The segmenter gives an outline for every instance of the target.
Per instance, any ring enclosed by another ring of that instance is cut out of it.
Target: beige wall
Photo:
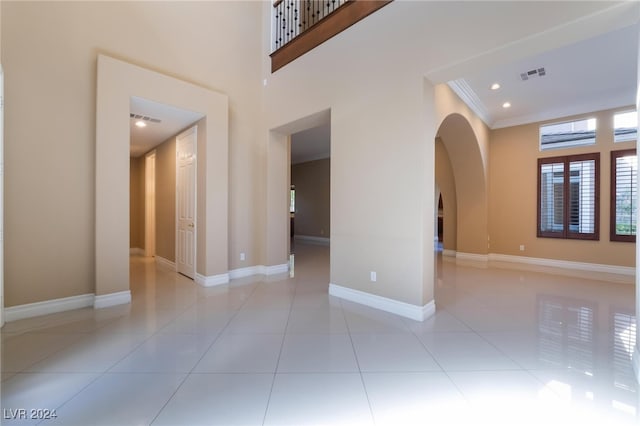
[[[130,187],[129,191],[130,199],[130,248],[145,249],[145,156],[135,157],[130,158]]]
[[[595,117],[597,121],[596,145],[585,147],[539,152],[539,127],[541,122],[491,131],[490,168],[490,220],[491,252],[502,254],[624,266],[635,266],[635,243],[609,242],[610,190],[610,151],[635,147],[635,142],[613,143],[613,115],[615,111],[628,110],[632,107],[558,119],[551,122],[572,120],[578,118]],[[600,152],[600,241],[578,241],[536,237],[537,215],[537,158],[593,152]],[[520,245],[526,246],[524,251],[519,250]]]
[[[263,153],[258,135],[261,81],[260,74],[261,2],[11,2],[1,1],[2,63],[6,72],[6,168],[7,182],[6,199],[5,304],[9,306],[95,292],[95,263],[96,89],[96,57],[101,52],[227,94],[229,98],[229,173],[224,172],[229,182],[229,220],[225,222],[230,237],[229,250],[245,251],[252,264],[260,264],[259,249],[263,230],[256,225],[263,210],[259,200]],[[231,256],[224,269],[241,266],[237,256]],[[129,165],[125,163],[122,168],[128,189]],[[127,251],[129,233],[126,229],[124,244]],[[38,258],[37,268],[29,258]],[[121,278],[129,277],[125,270]]]
[[[435,180],[440,190],[443,203],[443,248],[447,250],[456,250],[457,236],[457,198],[454,174],[446,148],[440,139],[438,138],[435,145]]]
[[[170,261],[175,261],[175,240],[176,224],[175,217],[176,201],[175,197],[176,191],[176,182],[175,178],[176,168],[176,140],[175,136],[156,147],[156,255],[161,257]]]
[[[330,238],[330,159],[323,159],[291,165],[291,183],[295,185],[296,193],[295,234],[299,235]]]
[[[388,40],[389,33],[369,30],[383,28],[388,16],[413,5],[401,5],[394,2],[274,74],[268,75],[265,93],[265,133],[330,108],[331,122],[331,230],[330,279],[333,284],[421,306],[432,300],[433,276],[434,166],[435,118],[432,89],[417,65],[420,59]],[[286,228],[277,221],[287,217],[286,174],[279,169],[286,163],[286,152],[278,150],[279,141],[271,140],[267,150],[267,198],[273,194],[273,203],[267,200],[267,207],[277,209],[275,213],[267,212],[267,229],[284,228],[267,240],[266,252],[286,252]],[[377,271],[377,283],[370,282],[370,271]],[[336,73],[335,65],[340,63],[340,72]],[[282,263],[286,261],[284,257],[275,261]]]

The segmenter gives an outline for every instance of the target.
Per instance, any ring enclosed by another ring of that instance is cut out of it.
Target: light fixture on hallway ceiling
[[[139,127],[145,127],[147,122],[156,123],[161,123],[162,121],[161,119],[150,117],[142,114],[130,113],[130,119],[135,120],[136,120],[135,124]],[[137,123],[142,123],[145,125],[140,125]]]
[[[144,121],[140,120],[139,120],[135,122],[135,125],[140,128],[143,128],[147,126],[147,125]]]
[[[490,89],[495,91],[496,90],[500,89],[501,85],[498,83],[493,83],[490,87]]]
[[[509,102],[504,102],[502,106],[502,107],[506,109],[506,108],[510,108],[511,107],[511,103]]]

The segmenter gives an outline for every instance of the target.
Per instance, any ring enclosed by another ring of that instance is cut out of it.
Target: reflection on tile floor
[[[328,296],[328,247],[296,244],[295,273],[265,279],[261,277],[242,278],[222,287],[205,288],[142,257],[131,257],[132,304],[99,310],[85,309],[8,323],[1,332],[1,424],[130,425],[261,425],[343,424],[414,425],[521,425],[615,425],[638,424],[638,392],[630,361],[635,341],[635,286],[615,279],[601,281],[529,271],[463,266],[437,258],[436,314],[422,324]],[[55,410],[57,418],[44,421],[29,418],[31,409]]]

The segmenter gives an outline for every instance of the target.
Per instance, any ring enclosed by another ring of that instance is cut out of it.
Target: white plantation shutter
[[[538,159],[538,223],[537,236],[542,237],[585,239],[599,239],[599,180],[598,176],[599,166],[599,153],[582,155]]]

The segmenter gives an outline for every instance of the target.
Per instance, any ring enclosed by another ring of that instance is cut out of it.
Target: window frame
[[[589,147],[597,144],[598,119],[595,117],[586,117],[580,119],[561,121],[544,123],[539,126],[539,152],[545,152],[566,149],[570,149],[582,147]],[[593,136],[594,137],[571,142],[554,142],[543,144],[543,129],[548,127],[568,124],[572,124],[583,122],[587,123],[593,119],[594,125]]]
[[[550,238],[599,241],[600,203],[600,152],[594,152],[592,153],[538,158],[537,163],[537,225],[536,234],[538,238]],[[570,166],[572,162],[586,161],[594,160],[594,233],[584,233],[571,231],[569,226],[570,220],[570,204],[571,178]],[[563,190],[563,209],[562,213],[563,223],[563,227],[562,231],[543,231],[541,228],[541,207],[542,199],[541,195],[542,185],[542,165],[552,163],[564,163]]]
[[[638,118],[638,111],[634,109],[629,110],[619,111],[613,114],[613,138],[614,144],[621,143],[636,141],[637,139],[637,128],[635,135],[627,137],[618,138],[616,134],[616,129],[615,120],[617,116],[630,113],[636,113],[636,118]]]
[[[616,191],[617,183],[616,162],[617,158],[633,155],[637,155],[637,148],[629,148],[631,149],[626,149],[611,151],[611,173],[610,204],[610,241],[621,242],[636,242],[636,235],[618,235],[616,232],[616,216],[617,218],[616,211]],[[637,224],[636,226],[636,232],[637,230]]]

